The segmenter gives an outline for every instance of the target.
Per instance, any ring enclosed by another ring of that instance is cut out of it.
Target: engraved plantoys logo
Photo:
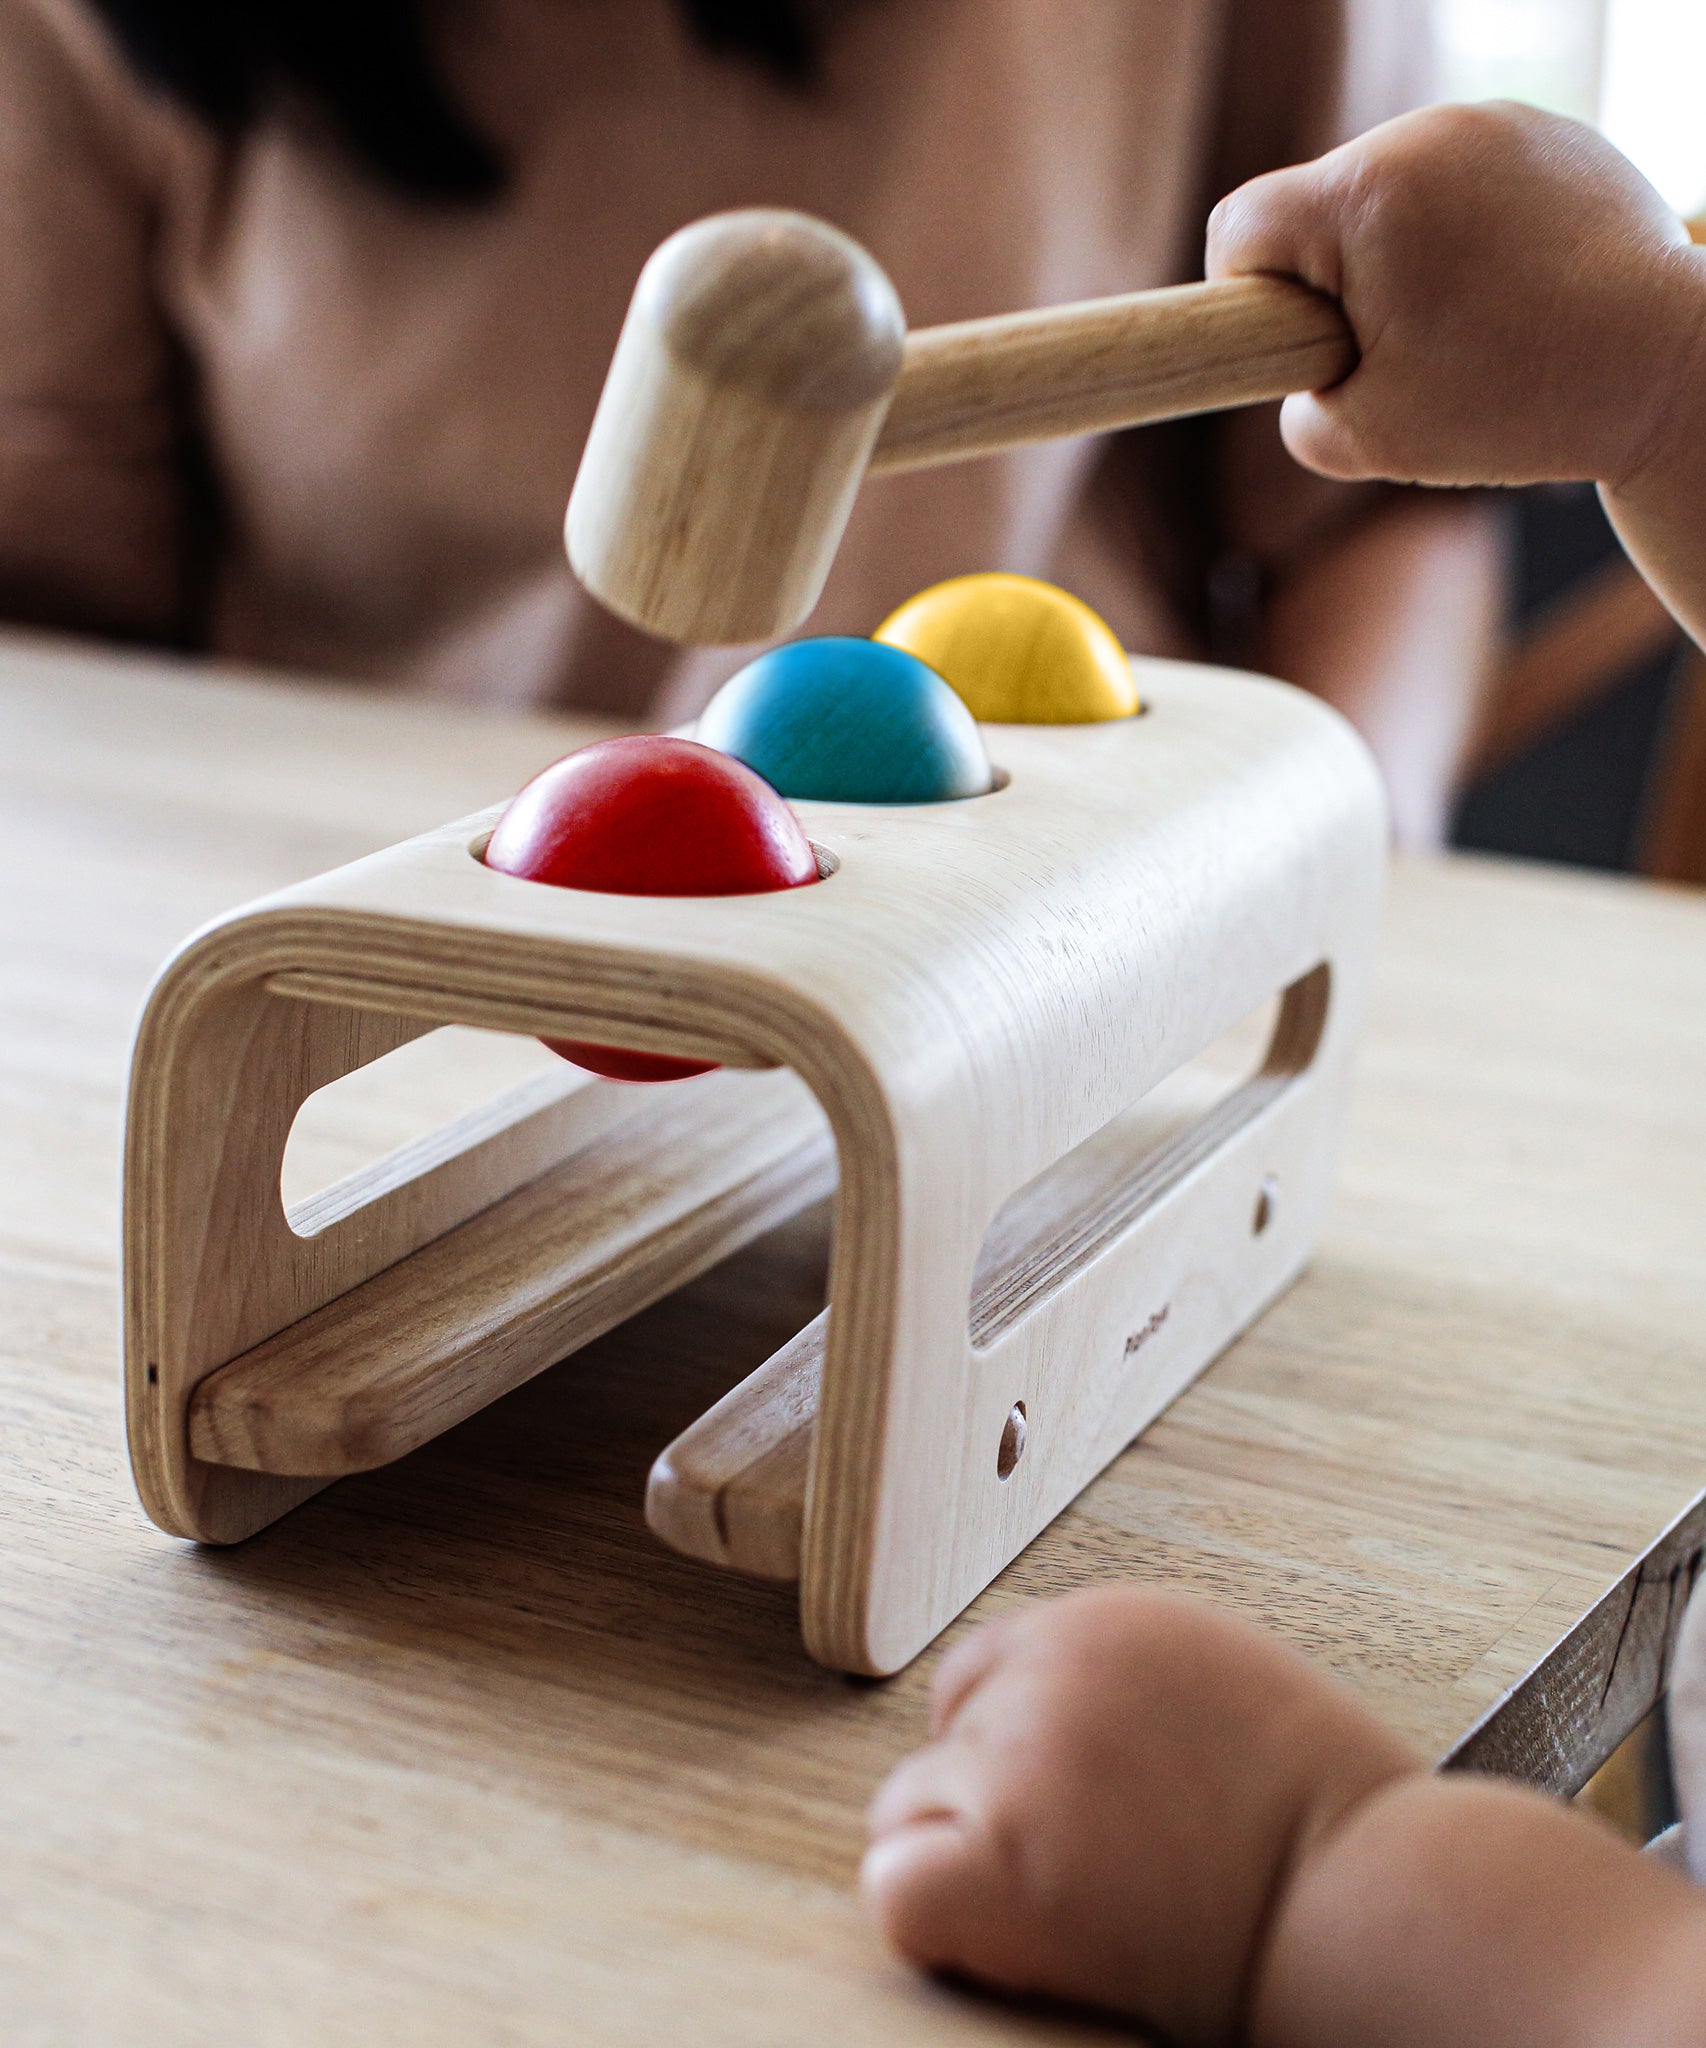
[[[1170,1313],[1170,1302],[1156,1311],[1142,1326],[1127,1337],[1124,1346],[1124,1356],[1129,1358],[1135,1355],[1164,1325]]]

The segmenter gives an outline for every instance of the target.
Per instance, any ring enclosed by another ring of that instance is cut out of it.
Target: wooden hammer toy
[[[1354,365],[1355,347],[1338,306],[1301,285],[1271,277],[1187,285],[907,332],[897,294],[883,270],[857,242],[821,221],[792,211],[745,209],[686,226],[660,247],[640,275],[567,508],[566,542],[571,565],[590,591],[619,615],[657,635],[688,643],[745,643],[794,631],[817,603],[863,476],[928,467],[1043,439],[1086,434],[1256,402],[1334,383]]]

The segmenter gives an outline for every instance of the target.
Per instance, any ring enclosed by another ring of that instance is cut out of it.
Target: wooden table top
[[[0,1361],[0,1974],[11,2043],[168,2044],[790,2042],[882,2043],[1093,2039],[1081,2024],[1010,2012],[916,1980],[880,1953],[850,1892],[865,1801],[887,1767],[922,1735],[931,1655],[887,1685],[854,1684],[811,1666],[797,1645],[790,1589],[727,1577],[664,1552],[643,1529],[640,1489],[655,1449],[808,1317],[823,1285],[824,1219],[807,1217],[396,1467],[339,1485],[238,1550],[199,1552],[156,1533],[134,1502],[122,1444],[116,1267],[119,1134],[128,1034],[151,970],[193,923],[236,901],[500,797],[587,729],[251,682],[18,641],[0,659]],[[1397,871],[1336,1218],[1308,1276],[1003,1576],[963,1622],[1114,1575],[1171,1580],[1262,1620],[1338,1672],[1427,1750],[1574,1786],[1646,1708],[1700,1551],[1706,1466],[1705,897],[1521,866],[1451,860]]]

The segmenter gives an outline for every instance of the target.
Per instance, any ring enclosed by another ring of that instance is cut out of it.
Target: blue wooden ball
[[[991,770],[977,724],[961,698],[926,663],[902,649],[854,637],[823,637],[784,644],[755,659],[728,681],[706,707],[697,725],[697,740],[747,763],[788,798],[881,804],[927,803],[984,794],[991,787]]]

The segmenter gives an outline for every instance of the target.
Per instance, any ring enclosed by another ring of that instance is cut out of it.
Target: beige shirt
[[[231,151],[132,79],[77,0],[0,0],[0,613],[190,643],[222,655],[510,704],[574,704],[660,718],[689,711],[740,656],[670,649],[616,624],[577,589],[561,557],[560,517],[633,279],[653,246],[683,222],[720,207],[785,203],[829,217],[874,250],[917,324],[1175,281],[1198,272],[1206,203],[1248,174],[1314,153],[1416,97],[1415,4],[1365,0],[1347,22],[1339,0],[863,0],[837,32],[823,89],[800,96],[694,46],[667,0],[478,0],[444,22],[447,75],[513,167],[509,191],[489,208],[428,207],[387,193],[303,123],[275,119]],[[1267,419],[1209,440],[1059,445],[867,487],[813,628],[866,632],[904,595],[941,576],[988,566],[1059,575],[1104,609],[1132,645],[1180,649],[1207,554],[1228,543],[1280,555],[1334,513],[1330,493],[1289,468]]]

